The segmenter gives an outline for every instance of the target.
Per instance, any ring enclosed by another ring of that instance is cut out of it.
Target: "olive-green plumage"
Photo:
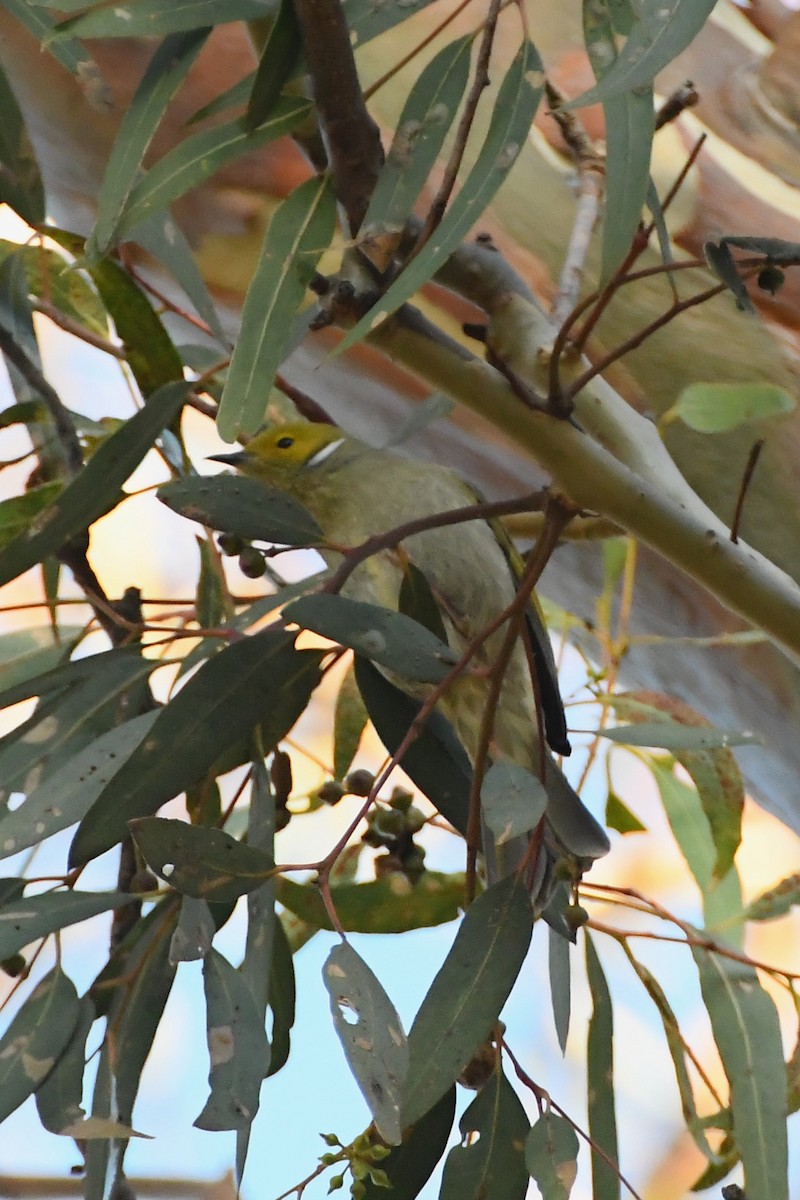
[[[457,474],[442,466],[410,460],[386,450],[377,450],[329,425],[296,423],[266,430],[251,440],[243,451],[216,458],[297,498],[315,517],[329,543],[355,547],[368,537],[414,519],[476,503],[477,495]],[[397,609],[404,554],[423,572],[440,607],[451,647],[458,653],[510,603],[516,592],[519,557],[501,527],[481,519],[415,534],[404,541],[401,553],[385,552],[368,559],[353,572],[343,590],[352,597]],[[492,761],[512,761],[539,775],[541,763],[535,696],[524,646],[518,642],[508,663],[496,711],[490,750]],[[582,869],[608,850],[607,836],[584,806],[546,749],[545,781],[551,857],[571,857]],[[529,613],[529,627],[547,739],[554,750],[570,751],[550,643],[534,600]],[[439,705],[454,726],[471,757],[475,754],[488,685],[484,672],[463,673]],[[477,668],[491,666],[505,632],[504,625],[485,642],[473,663]],[[419,687],[399,679],[405,690],[419,697]],[[340,555],[326,551],[326,559],[335,564]]]

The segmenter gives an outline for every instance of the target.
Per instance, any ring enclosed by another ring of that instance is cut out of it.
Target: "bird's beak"
[[[246,451],[242,450],[226,454],[207,456],[207,461],[214,461],[229,465],[236,467],[241,466],[247,459]]]

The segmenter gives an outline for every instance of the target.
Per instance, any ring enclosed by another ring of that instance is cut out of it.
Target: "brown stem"
[[[384,158],[378,127],[368,113],[358,78],[348,26],[340,0],[294,0],[294,7],[301,30],[320,124],[324,133],[336,196],[346,211],[351,235],[355,235],[361,225]]]

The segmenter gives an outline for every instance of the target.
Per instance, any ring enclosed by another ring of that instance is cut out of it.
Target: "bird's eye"
[[[294,443],[294,437],[286,436],[279,439],[276,444],[278,449],[287,449],[291,447]]]

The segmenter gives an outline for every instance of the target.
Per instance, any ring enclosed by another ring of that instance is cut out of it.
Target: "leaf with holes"
[[[399,1145],[402,1138],[401,1109],[402,1091],[408,1067],[408,1044],[400,1020],[392,1003],[377,977],[347,942],[333,947],[323,968],[323,979],[330,997],[331,1014],[348,1063],[367,1104],[379,1133],[387,1145]]]

